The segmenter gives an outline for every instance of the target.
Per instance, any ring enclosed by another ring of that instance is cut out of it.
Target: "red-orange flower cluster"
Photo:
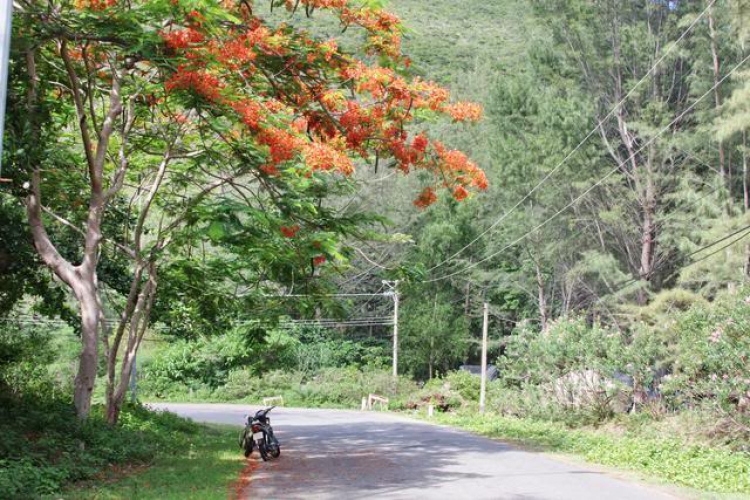
[[[81,10],[91,10],[95,12],[100,12],[109,7],[113,7],[117,4],[117,0],[75,0],[74,4],[76,9]]]
[[[454,198],[458,201],[462,201],[466,198],[467,198],[469,194],[465,187],[460,185],[454,189],[453,193],[452,193]]]
[[[265,109],[259,102],[249,99],[231,103],[231,107],[236,111],[245,125],[252,130],[258,130],[261,121],[265,115]]]
[[[175,89],[192,91],[211,101],[219,101],[221,96],[220,91],[224,86],[217,77],[209,74],[204,71],[193,71],[184,66],[180,66],[178,69],[166,83],[167,92]]]
[[[287,9],[291,11],[299,4],[306,8],[327,9],[335,11],[344,26],[357,25],[368,31],[368,49],[372,52],[388,56],[397,59],[401,57],[401,32],[400,19],[392,13],[383,10],[357,5],[350,7],[350,0],[286,0],[285,4]]]
[[[210,47],[210,51],[217,59],[221,63],[226,65],[230,68],[235,69],[252,62],[256,60],[259,51],[270,51],[272,32],[266,27],[259,24],[244,32],[238,34],[227,40],[214,44]]]
[[[235,125],[228,137],[252,142],[267,156],[259,170],[270,176],[280,176],[282,171],[306,175],[321,170],[351,175],[355,156],[393,159],[403,173],[418,169],[430,171],[436,178],[433,187],[425,188],[414,203],[423,209],[437,200],[435,188],[442,184],[458,201],[467,198],[471,189],[486,189],[487,180],[482,171],[461,152],[448,149],[423,134],[410,135],[408,126],[425,110],[449,116],[456,121],[475,121],[481,118],[482,110],[477,104],[463,102],[451,103],[448,91],[437,84],[417,78],[409,79],[391,68],[407,62],[400,54],[401,26],[397,17],[380,9],[355,5],[346,0],[291,0],[286,3],[291,10],[300,5],[307,9],[331,9],[346,26],[355,25],[367,30],[367,48],[390,60],[386,65],[369,64],[341,52],[335,39],[320,42],[305,32],[296,32],[284,25],[271,29],[245,5],[223,2],[223,8],[234,9],[243,22],[218,29],[199,12],[193,11],[186,15],[184,28],[171,28],[161,34],[167,47],[184,60],[166,84],[167,91],[178,90],[193,92],[216,105],[215,112],[233,118]],[[305,169],[282,168],[304,161]]]
[[[320,255],[316,256],[312,259],[313,265],[317,267],[325,263],[327,259],[325,255]]]
[[[284,236],[288,238],[294,238],[300,230],[300,226],[298,225],[295,225],[291,226],[283,226],[279,229],[283,235]]]
[[[433,204],[437,199],[437,197],[432,187],[425,187],[417,198],[413,203],[416,207],[421,208],[425,208]]]
[[[288,131],[270,127],[260,131],[258,138],[259,143],[269,147],[270,161],[270,165],[275,166],[279,164],[293,159],[298,153],[304,145],[304,140]]]
[[[481,120],[483,114],[481,106],[475,103],[459,102],[460,103],[450,104],[445,106],[445,111],[452,116],[455,121],[473,121],[475,122]]]
[[[102,11],[109,7],[112,7],[116,5],[118,0],[75,0],[74,6],[75,4],[76,9],[81,10]]]
[[[485,173],[461,151],[455,150],[448,150],[440,143],[436,141],[433,144],[442,163],[445,172],[452,175],[455,182],[460,185],[476,187],[483,190],[488,187],[488,182]]]
[[[354,170],[351,160],[347,155],[333,147],[331,144],[315,141],[304,146],[303,153],[306,165],[313,170],[320,170],[327,171],[334,170],[346,175],[350,175]]]
[[[164,40],[166,45],[170,48],[174,50],[186,49],[192,45],[197,44],[204,41],[204,35],[192,28],[187,28],[185,29],[173,30],[166,32],[161,32],[160,35]]]

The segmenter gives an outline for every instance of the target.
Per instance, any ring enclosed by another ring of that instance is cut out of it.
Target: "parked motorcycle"
[[[240,435],[240,447],[243,448],[245,457],[249,457],[256,445],[263,460],[266,461],[280,457],[280,445],[274,434],[268,414],[275,406],[268,407],[270,408],[260,410],[253,416],[247,416],[245,427],[243,431]]]

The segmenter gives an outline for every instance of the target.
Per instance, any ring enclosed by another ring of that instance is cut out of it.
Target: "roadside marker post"
[[[381,411],[388,409],[389,402],[389,398],[384,397],[376,394],[368,394],[367,403],[367,410],[373,410],[376,402],[378,404]]]
[[[284,403],[283,396],[279,395],[280,396],[276,396],[266,397],[262,398],[263,405],[266,406],[276,403],[284,407]]]

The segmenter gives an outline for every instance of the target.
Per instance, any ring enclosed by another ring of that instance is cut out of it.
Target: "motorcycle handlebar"
[[[258,410],[255,415],[254,418],[264,418],[270,411],[276,407],[276,405],[275,405],[265,409]]]

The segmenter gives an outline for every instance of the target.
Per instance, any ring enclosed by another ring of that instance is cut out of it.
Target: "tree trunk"
[[[714,92],[715,106],[718,112],[722,104],[720,65],[714,23],[714,19],[712,14],[712,10],[709,6],[707,13],[712,57],[714,80]],[[726,178],[725,153],[723,141],[719,140],[719,169],[721,185],[726,187]]]
[[[744,211],[747,212],[750,208],[750,195],[748,183],[748,159],[747,138],[747,134],[745,130],[742,131],[742,162],[743,166],[742,170]],[[745,282],[750,281],[750,243],[745,248],[745,260],[743,278]]]
[[[155,298],[156,290],[156,267],[154,263],[149,263],[148,278],[137,297],[134,306],[125,308],[132,313],[128,316],[128,339],[122,358],[119,380],[116,380],[114,374],[119,348],[110,350],[107,362],[108,372],[107,389],[106,394],[107,420],[110,425],[115,425],[118,420],[127,391],[137,353],[146,331],[149,323],[151,309]],[[119,338],[114,339],[117,345],[122,337],[122,330],[118,329]]]
[[[106,206],[103,179],[109,141],[116,128],[116,121],[122,112],[119,78],[113,66],[114,76],[110,96],[110,106],[99,130],[92,136],[90,132],[79,79],[69,53],[66,40],[61,40],[59,45],[60,53],[69,77],[71,97],[75,105],[87,169],[90,194],[85,230],[80,231],[84,237],[84,243],[81,263],[75,266],[61,255],[47,233],[42,216],[41,184],[42,180],[40,167],[36,164],[31,172],[30,193],[26,199],[27,214],[35,249],[46,266],[71,289],[80,307],[82,331],[82,346],[77,373],[74,384],[74,403],[77,416],[85,420],[89,414],[98,365],[99,324],[103,317],[98,287],[97,266],[102,239],[101,224]],[[32,134],[37,135],[36,114],[38,83],[34,51],[28,51],[26,61],[26,69],[31,83],[27,95],[27,103]]]
[[[98,291],[93,281],[88,281],[75,292],[79,302],[81,314],[82,348],[79,359],[78,371],[74,383],[74,404],[77,416],[82,419],[87,418],[90,412],[92,396],[98,367],[98,349],[100,313],[100,305],[97,295]]]
[[[541,271],[540,266],[535,261],[536,279],[538,291],[538,307],[542,332],[546,332],[548,324],[548,316],[544,284],[544,280]]]
[[[654,250],[655,229],[654,212],[653,184],[647,180],[646,196],[642,206],[641,254],[639,274],[640,278],[644,280],[649,280],[651,276]]]
[[[746,131],[743,131],[742,138],[742,150],[743,172],[743,187],[744,209],[746,213],[750,207],[750,194],[748,188],[748,163],[747,150]]]
[[[654,266],[654,256],[656,252],[656,186],[654,185],[653,158],[653,147],[650,147],[648,156],[644,162],[643,175],[641,179],[643,183],[643,188],[641,196],[641,209],[642,213],[641,234],[641,260],[638,275],[641,280],[648,282],[653,278]],[[642,290],[638,295],[638,303],[642,305],[646,303],[647,299],[646,295]]]

